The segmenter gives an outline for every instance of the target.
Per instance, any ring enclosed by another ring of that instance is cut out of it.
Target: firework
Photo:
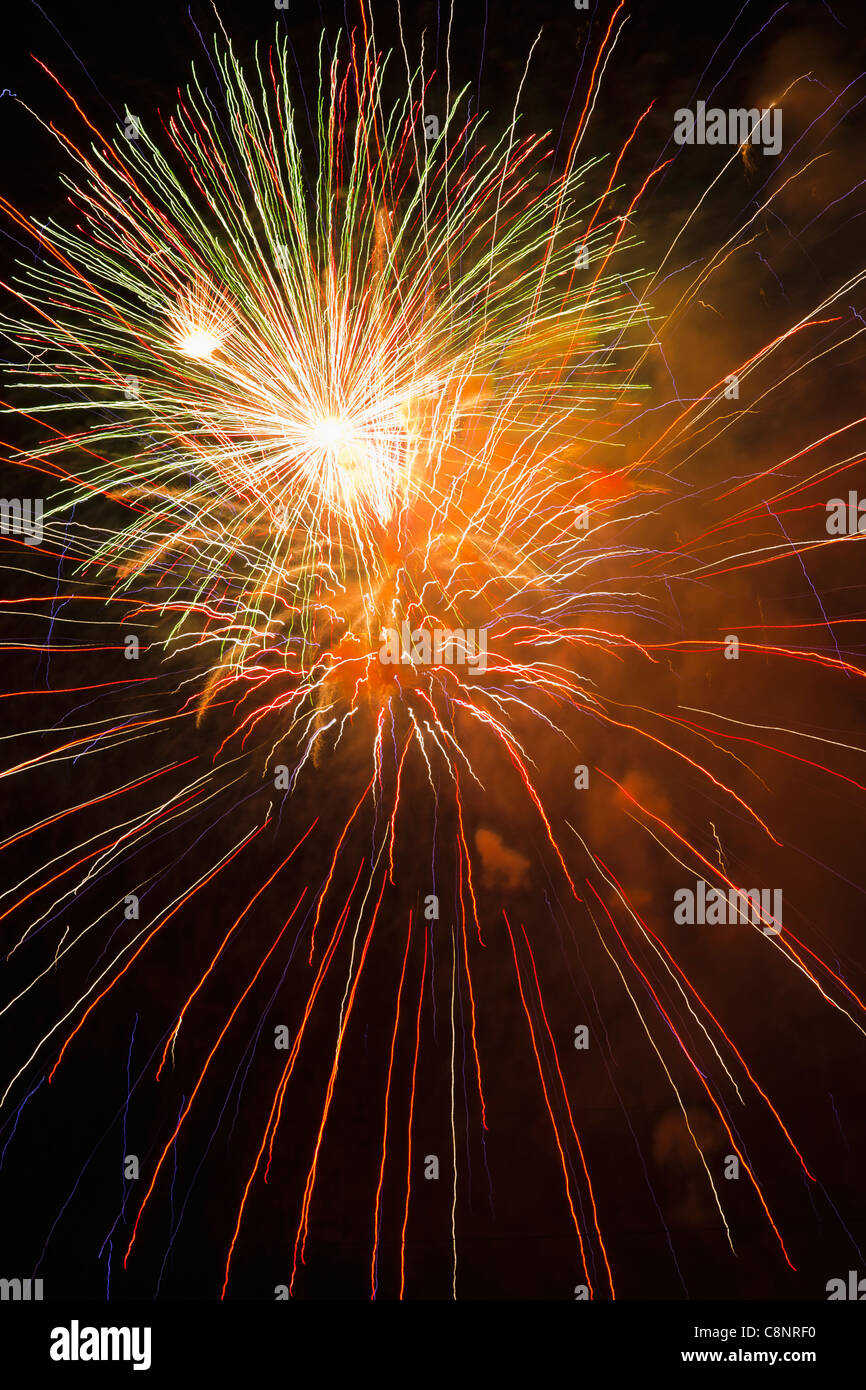
[[[804,1145],[747,1060],[735,1027],[692,981],[680,938],[624,884],[622,862],[550,785],[563,769],[665,867],[712,902],[862,1034],[863,1000],[809,925],[796,936],[778,895],[745,899],[738,884],[782,847],[763,759],[790,760],[862,792],[840,765],[841,743],[796,723],[767,729],[734,698],[723,713],[672,699],[665,680],[696,662],[746,656],[829,680],[860,681],[862,669],[832,636],[832,649],[719,629],[693,595],[738,587],[754,568],[797,565],[829,540],[793,539],[780,517],[826,478],[860,460],[837,451],[857,420],[804,440],[770,465],[700,477],[744,417],[729,389],[749,386],[750,412],[780,410],[788,383],[840,354],[864,329],[845,311],[864,275],[851,276],[687,402],[647,410],[651,376],[665,343],[800,171],[778,177],[734,236],[663,294],[692,214],[649,269],[641,269],[639,218],[671,158],[628,186],[621,167],[652,111],[639,112],[622,150],[608,160],[585,154],[589,116],[624,20],[618,7],[599,45],[585,103],[564,150],[522,128],[519,94],[505,129],[471,114],[467,91],[449,89],[442,127],[428,119],[429,72],[408,66],[391,100],[396,62],[382,59],[371,26],[318,53],[318,93],[308,130],[281,37],[246,68],[222,40],[211,56],[221,87],[219,110],[197,77],[161,125],[132,118],[108,140],[75,103],[82,134],[56,133],[70,167],[65,213],[41,228],[3,201],[9,219],[38,238],[43,255],[7,288],[15,301],[0,325],[26,362],[9,380],[10,411],[38,425],[41,437],[15,458],[50,481],[37,592],[8,602],[47,626],[37,648],[64,672],[68,654],[107,649],[131,664],[119,678],[54,682],[44,696],[82,691],[82,716],[49,726],[47,747],[7,768],[6,777],[103,761],[98,790],[19,826],[2,850],[62,826],[59,850],[4,894],[9,958],[37,960],[3,1010],[21,1009],[60,970],[65,999],[57,1019],[10,1065],[1,1100],[14,1115],[43,1080],[60,1085],[86,1035],[154,958],[165,971],[173,938],[206,902],[229,901],[153,1025],[154,1049],[135,1084],[171,1089],[170,1114],[104,1242],[128,1271],[170,1190],[172,1248],[177,1157],[230,1053],[247,1070],[267,1019],[276,1018],[278,1071],[245,1112],[245,1156],[228,1181],[220,1291],[229,1294],[250,1207],[288,1161],[285,1129],[304,1065],[318,1088],[316,1116],[291,1142],[296,1204],[285,1239],[288,1293],[297,1294],[317,1213],[320,1167],[373,975],[394,1007],[377,1052],[383,1123],[359,1217],[370,1237],[369,1294],[378,1295],[385,1238],[394,1294],[412,1285],[407,1249],[422,1158],[415,1141],[425,1008],[443,1012],[448,1155],[432,1155],[448,1172],[449,1291],[458,1296],[460,1236],[472,1159],[487,1158],[492,991],[505,970],[573,1232],[576,1282],[589,1298],[616,1296],[616,1272],[581,1109],[543,939],[518,921],[528,861],[483,825],[484,795],[505,796],[550,884],[550,920],[578,928],[618,987],[698,1156],[718,1231],[736,1249],[717,1146],[736,1164],[781,1262],[795,1266],[766,1178],[740,1129],[759,1112],[759,1132],[807,1182],[816,1182]],[[667,778],[705,800],[706,814],[675,808],[658,790]],[[685,505],[697,500],[705,515],[681,538]],[[490,911],[503,881],[519,901]],[[272,1012],[285,986],[291,1018]]]

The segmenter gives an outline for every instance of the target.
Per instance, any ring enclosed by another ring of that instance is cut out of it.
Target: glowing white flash
[[[313,428],[313,441],[319,447],[330,451],[336,454],[349,443],[349,431],[346,423],[340,416],[328,416],[318,422]]]

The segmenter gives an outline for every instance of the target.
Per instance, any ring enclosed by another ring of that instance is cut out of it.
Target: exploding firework
[[[110,1282],[133,1277],[141,1244],[159,1249],[157,1289],[180,1236],[175,1184],[188,1163],[191,1189],[232,1098],[244,1132],[222,1172],[222,1248],[211,1291],[231,1294],[251,1217],[277,1202],[286,1293],[315,1292],[315,1222],[342,1222],[368,1245],[356,1267],[372,1297],[429,1286],[412,1240],[447,1244],[438,1292],[460,1293],[460,1245],[478,1230],[470,1185],[487,1158],[518,1055],[520,1102],[543,1128],[579,1297],[615,1297],[619,1244],[604,1233],[617,1202],[597,1185],[607,1137],[597,1121],[616,1046],[585,990],[611,989],[671,1105],[652,1142],[698,1164],[699,1210],[733,1252],[739,1226],[766,1228],[781,1267],[797,1264],[768,1181],[777,1164],[815,1185],[806,1143],[749,1061],[736,1016],[696,982],[685,924],[736,924],[736,967],[790,978],[863,1035],[863,1002],[837,952],[809,922],[795,934],[790,888],[745,894],[740,882],[779,883],[783,833],[773,800],[774,760],[863,791],[843,762],[850,743],[795,721],[756,720],[728,668],[851,683],[863,678],[809,581],[796,629],[829,633],[831,647],[774,640],[773,624],[741,622],[743,584],[767,566],[796,567],[831,539],[794,537],[795,515],[860,454],[839,452],[860,421],[844,419],[764,464],[719,468],[730,438],[749,416],[784,410],[791,383],[836,361],[864,329],[852,312],[864,275],[848,277],[689,398],[657,405],[652,390],[666,343],[802,173],[794,162],[759,193],[751,216],[695,270],[679,261],[692,211],[650,270],[640,268],[641,210],[674,161],[666,155],[631,186],[622,171],[654,108],[638,112],[621,150],[609,160],[585,152],[598,88],[626,18],[617,7],[597,48],[584,104],[562,149],[521,127],[522,76],[505,126],[472,114],[471,92],[448,89],[442,125],[429,111],[430,73],[381,58],[371,24],[318,54],[318,90],[308,130],[282,38],[245,68],[226,40],[213,47],[220,106],[197,77],[159,128],[132,117],[108,140],[74,102],[83,135],[56,134],[72,169],[65,212],[41,227],[3,200],[9,219],[39,241],[41,259],[16,277],[2,328],[23,362],[9,378],[10,411],[40,433],[14,459],[48,481],[44,537],[19,539],[21,592],[7,612],[43,626],[39,641],[8,644],[44,655],[46,723],[5,777],[54,778],[56,804],[12,829],[0,847],[12,861],[31,843],[36,867],[3,893],[12,987],[4,1013],[47,1019],[32,1037],[18,1026],[1,1097],[15,1130],[25,1104],[74,1081],[88,1034],[122,1018],[124,1093],[107,1121],[124,1134],[124,1200],[99,1249]],[[322,1211],[339,1182],[327,1147],[361,1084],[377,1119],[355,1128],[361,1170],[340,1218]],[[129,1165],[128,1118],[152,1091],[147,1155]],[[628,884],[631,867],[654,854],[655,901]],[[542,883],[547,920],[529,922],[524,898],[531,875]],[[505,806],[527,855],[505,845],[490,798]],[[433,1216],[418,1191],[431,1178],[449,1193]],[[567,1057],[597,1052],[606,1071],[575,1073]],[[655,1192],[667,1259],[686,1287]],[[730,1215],[725,1190],[732,1175],[748,1190]],[[502,1010],[516,1051],[502,1057]],[[97,762],[88,796],[75,779]],[[420,1123],[422,1093],[439,1119]],[[79,676],[98,652],[100,679]]]

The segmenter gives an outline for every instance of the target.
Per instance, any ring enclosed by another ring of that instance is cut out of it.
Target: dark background
[[[721,1184],[737,1253],[732,1254],[664,1075],[585,912],[576,910],[514,775],[490,766],[488,798],[467,791],[466,816],[530,859],[531,871],[516,889],[495,873],[479,888],[487,949],[472,967],[489,1128],[483,1142],[461,998],[458,1031],[458,1295],[469,1298],[568,1298],[584,1278],[500,912],[528,929],[597,1200],[620,1298],[824,1298],[827,1279],[865,1268],[863,1034],[757,945],[696,937],[668,926],[667,905],[678,876],[609,800],[587,814],[603,855],[623,881],[655,903],[680,960],[726,1024],[820,1180],[809,1184],[762,1107],[750,1100],[735,1122],[798,1271],[789,1270],[746,1182]],[[241,861],[196,898],[79,1034],[49,1090],[37,1064],[16,1083],[0,1134],[1,1274],[44,1277],[47,1296],[217,1298],[228,1240],[283,1057],[270,1046],[275,1024],[296,1028],[309,983],[307,935],[276,957],[236,1021],[153,1197],[127,1272],[120,1263],[140,1196],[122,1180],[121,1154],[137,1153],[144,1175],[170,1137],[178,1112],[238,994],[303,888],[325,879],[332,849],[327,834],[311,841],[263,900],[178,1040],[178,1067],[154,1084],[155,1061],[175,1014],[223,932],[317,814],[339,828],[370,773],[369,744],[360,733]],[[51,68],[100,129],[112,128],[126,107],[146,119],[169,110],[217,25],[208,6],[13,3],[0,19],[0,82],[31,110],[0,96],[0,194],[31,217],[62,216],[61,151],[46,126],[75,123],[68,101],[30,55]],[[866,32],[860,4],[734,6],[635,6],[615,52],[593,119],[588,150],[618,150],[651,99],[657,106],[622,167],[627,188],[647,172],[669,139],[674,111],[720,83],[717,103],[751,107],[806,69],[823,89],[840,90],[862,71]],[[368,1298],[374,1196],[381,1150],[384,1080],[410,908],[416,923],[427,891],[434,808],[421,771],[408,774],[397,880],[383,906],[321,1156],[305,1266],[296,1292],[308,1297]],[[833,158],[807,184],[790,230],[762,224],[761,254],[722,281],[711,339],[694,320],[673,347],[672,373],[684,398],[711,367],[769,338],[859,259],[863,242],[862,191],[812,226],[809,221],[862,178],[863,121],[857,109],[828,142]],[[792,925],[863,995],[862,793],[749,750],[772,789],[763,805],[786,847],[760,881],[783,882]],[[451,29],[452,86],[472,85],[496,128],[508,121],[531,43],[543,31],[520,102],[525,126],[568,144],[611,5],[578,12],[564,0],[520,6],[457,3]],[[413,1143],[415,1161],[406,1266],[408,1297],[451,1297],[450,1068],[451,923],[455,910],[430,931]],[[333,1052],[347,956],[318,1006],[289,1097],[268,1186],[254,1188],[233,1264],[229,1296],[268,1299],[290,1277],[292,1245]],[[855,688],[805,672],[781,688],[774,671],[751,668],[743,690],[717,672],[711,703],[767,724],[802,724],[862,743],[863,702]],[[707,477],[747,471],[743,460],[854,416],[863,383],[858,345],[798,389],[798,420],[771,412],[741,423],[738,460],[710,452]],[[144,851],[135,873],[166,872],[159,895],[167,901],[260,820],[269,795],[255,779],[226,790],[219,813],[176,829]],[[424,945],[416,928],[409,956],[379,1254],[379,1296],[395,1298],[406,1159],[406,1102]],[[351,10],[292,1],[288,10],[226,0],[218,11],[241,59],[285,25],[302,86],[312,98],[318,35],[354,23]],[[108,925],[71,983],[57,971],[2,1021],[3,1086],[93,972],[114,923]],[[719,613],[705,594],[685,618],[733,632],[765,603],[794,622],[810,600],[804,578],[787,570],[727,587]],[[82,763],[27,775],[3,805],[5,832],[107,788],[111,773]],[[640,228],[652,262],[708,180],[713,152],[687,151],[647,198]],[[115,678],[118,654],[51,661],[9,653],[4,680],[12,691]],[[723,242],[760,186],[746,170],[696,222],[679,260]],[[836,617],[866,612],[854,546],[841,558],[816,557],[811,576]],[[700,783],[651,757],[638,768],[686,821],[726,814]],[[34,696],[4,708],[14,762],[48,745],[36,731],[60,720],[59,699]],[[428,65],[444,69],[449,11],[422,4],[403,17],[408,49],[415,56],[425,30]],[[670,1065],[717,1172],[727,1147],[694,1076],[678,1060]],[[187,733],[162,736],[154,765],[193,754],[206,761],[229,726],[219,711],[193,747]],[[58,939],[53,931],[5,964],[11,995],[52,959]],[[578,762],[600,755],[621,779],[634,772],[629,745],[612,748],[590,727]],[[536,734],[532,756],[555,782],[557,812],[570,809],[558,747]],[[681,702],[700,705],[709,677],[697,659],[670,668]],[[724,825],[732,861],[745,872],[756,864],[752,828],[730,817]],[[25,875],[57,851],[62,825],[22,853],[11,876]],[[403,68],[392,8],[374,12],[381,47],[395,49],[393,81]],[[19,597],[52,573],[22,575],[14,554],[3,561],[6,592]],[[333,898],[344,902],[373,823],[364,821]],[[17,256],[33,254],[11,224],[0,252],[7,283]],[[117,893],[122,871],[74,909],[84,921]],[[455,903],[453,865],[445,853],[435,891]],[[574,1026],[586,1021],[594,1039],[589,1055],[569,1047]],[[5,617],[4,641],[27,640],[28,620]],[[439,1154],[441,1181],[424,1182],[419,1156]],[[439,843],[454,841],[455,817],[446,807],[438,816]],[[2,924],[13,943],[27,924],[27,907]],[[28,442],[26,427],[6,422],[7,445]],[[664,402],[669,386],[655,363],[651,384]],[[668,525],[701,529],[682,506]],[[854,759],[833,753],[833,766],[857,776]],[[805,130],[809,112],[794,108],[789,129]],[[196,860],[195,837],[207,830],[209,855]],[[596,1254],[591,1276],[604,1297],[604,1271]],[[126,1107],[127,1075],[144,1078]],[[165,679],[145,655],[139,675]]]

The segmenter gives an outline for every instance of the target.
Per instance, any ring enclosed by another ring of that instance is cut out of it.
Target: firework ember
[[[273,23],[248,47],[222,11],[210,39],[193,23],[184,84],[168,100],[106,114],[67,59],[35,58],[8,104],[50,150],[64,185],[48,219],[0,195],[12,257],[3,284],[5,462],[4,545],[5,744],[3,1057],[0,1164],[14,1195],[39,1143],[66,1155],[54,1177],[46,1165],[15,1248],[22,1275],[68,1283],[73,1249],[88,1297],[205,1298],[819,1298],[860,1259],[852,1166],[866,1135],[842,1062],[859,1076],[866,1033],[856,838],[863,781],[859,471],[866,456],[859,400],[866,273],[855,243],[863,186],[852,150],[863,79],[829,51],[800,67],[802,35],[775,49],[775,14],[716,36],[703,77],[632,81],[649,31],[614,1],[536,24],[481,103],[482,31],[469,63],[446,12],[426,35],[401,11]],[[567,106],[543,122],[545,78],[573,60]]]

